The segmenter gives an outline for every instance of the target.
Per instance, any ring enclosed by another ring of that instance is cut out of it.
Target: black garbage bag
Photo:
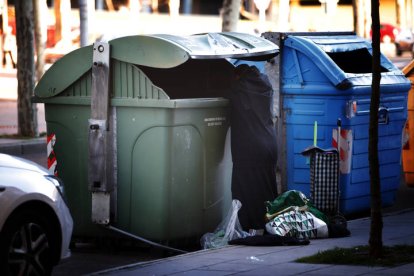
[[[243,64],[235,69],[235,78],[232,84],[232,89],[230,97],[231,107],[231,147],[233,164],[232,183],[232,197],[241,201],[242,207],[239,212],[239,220],[244,230],[255,229],[265,229],[265,215],[266,211],[264,202],[274,199],[277,195],[276,182],[276,165],[277,157],[276,134],[272,115],[273,89],[266,75],[260,73],[256,67]]]

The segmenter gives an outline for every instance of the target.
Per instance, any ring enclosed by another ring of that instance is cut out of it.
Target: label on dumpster
[[[341,129],[339,139],[339,146],[340,168],[340,172],[343,174],[349,174],[351,169],[352,149],[353,139],[352,134],[352,130]],[[333,129],[332,136],[332,145],[333,147],[338,148],[338,131],[337,129]]]
[[[222,123],[226,121],[226,117],[209,117],[211,118],[206,118],[205,117],[204,122],[206,122],[208,127],[220,126],[224,124]]]

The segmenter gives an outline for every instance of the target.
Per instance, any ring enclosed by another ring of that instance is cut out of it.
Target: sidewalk
[[[315,254],[320,251],[341,247],[350,247],[368,244],[370,228],[370,218],[364,218],[348,221],[348,227],[351,232],[351,237],[332,239],[313,239],[309,245],[301,246],[272,246],[266,247],[244,246],[229,246],[219,249],[200,251],[154,261],[134,264],[98,272],[91,275],[215,275],[258,275],[262,276],[269,275],[345,275],[349,276],[356,275],[414,275],[414,263],[399,266],[391,268],[383,267],[354,266],[294,263],[298,258]],[[388,246],[402,244],[409,244],[414,245],[414,209],[406,209],[406,210],[388,214],[384,214],[383,243]]]
[[[17,100],[17,80],[16,76],[17,70],[15,69],[9,68],[5,68],[0,66],[0,78],[2,85],[0,91],[0,100]]]
[[[18,130],[17,97],[17,88],[16,69],[8,68],[0,68],[0,81],[1,85],[0,90],[0,135],[10,135],[17,134]],[[37,115],[38,129],[39,133],[46,132],[46,126],[45,117],[44,104],[37,104]]]

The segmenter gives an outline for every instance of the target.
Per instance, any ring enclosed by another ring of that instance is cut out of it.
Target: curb
[[[12,155],[35,154],[42,152],[46,152],[47,148],[46,141],[46,137],[37,138],[25,140],[17,139],[12,139],[0,138],[0,153],[3,153]]]

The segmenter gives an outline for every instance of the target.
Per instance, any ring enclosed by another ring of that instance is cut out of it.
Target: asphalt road
[[[60,264],[54,268],[52,276],[61,276],[84,275],[120,266],[152,260],[160,257],[156,255],[148,248],[137,246],[120,247],[100,246],[94,243],[78,244],[75,247],[71,249],[72,255],[69,259],[65,260]]]

